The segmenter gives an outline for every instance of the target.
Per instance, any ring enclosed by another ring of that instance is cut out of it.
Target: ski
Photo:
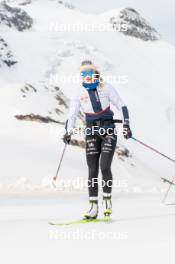
[[[106,218],[92,219],[85,219],[75,220],[63,222],[58,223],[50,222],[49,223],[50,225],[55,226],[61,226],[74,225],[78,224],[93,223],[97,223],[102,222],[106,223],[111,222],[111,218],[109,217],[104,217]]]

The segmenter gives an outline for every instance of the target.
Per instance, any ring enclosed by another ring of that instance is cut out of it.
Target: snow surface
[[[121,263],[172,263],[174,240],[174,201],[173,187],[167,202],[168,206],[161,203],[164,194],[168,186],[160,181],[160,177],[171,179],[175,173],[174,163],[160,157],[131,140],[127,141],[119,136],[119,144],[129,149],[132,157],[120,159],[116,154],[112,167],[114,178],[117,183],[114,187],[114,221],[110,224],[91,224],[80,226],[72,226],[59,229],[48,226],[48,220],[61,221],[80,218],[87,207],[87,188],[83,185],[77,189],[76,180],[85,183],[87,178],[87,167],[85,159],[84,150],[77,147],[68,146],[59,175],[58,185],[56,190],[51,187],[51,180],[55,173],[64,146],[61,140],[60,130],[64,127],[52,123],[48,124],[18,120],[13,116],[32,113],[52,117],[57,120],[66,121],[67,109],[60,107],[64,112],[59,116],[54,111],[58,104],[52,91],[54,86],[58,86],[67,98],[70,98],[80,81],[71,83],[69,79],[63,83],[59,78],[63,76],[78,76],[80,62],[84,59],[92,59],[107,78],[109,76],[122,76],[127,82],[113,84],[129,107],[132,127],[135,136],[166,154],[174,158],[175,141],[173,140],[175,131],[175,100],[174,81],[175,47],[164,41],[145,42],[136,38],[125,36],[119,32],[114,31],[104,32],[65,32],[53,29],[54,22],[58,27],[62,23],[72,24],[80,23],[85,26],[91,22],[96,28],[100,24],[108,26],[108,18],[119,13],[120,8],[101,15],[86,15],[78,11],[67,8],[53,1],[44,1],[38,0],[22,7],[34,21],[33,26],[30,30],[23,32],[3,27],[1,34],[18,63],[9,68],[4,65],[0,70],[0,111],[1,115],[0,146],[1,167],[0,180],[0,199],[1,211],[0,242],[3,249],[1,255],[2,263],[54,263],[58,262],[69,263],[73,261],[86,263],[98,261],[103,262],[111,261]],[[83,239],[50,238],[50,233],[57,232],[57,235],[71,235],[76,231],[82,233]],[[106,236],[112,231],[126,239],[99,239],[99,232]],[[22,95],[21,90],[28,83],[33,85],[38,92],[28,91],[26,99]],[[95,239],[88,240],[84,237],[89,232],[96,235]]]
[[[121,264],[128,263],[173,263],[174,255],[174,238],[175,234],[174,229],[175,214],[173,205],[165,206],[160,204],[160,197],[141,196],[126,195],[118,197],[114,200],[114,209],[113,222],[109,224],[105,223],[90,223],[86,224],[61,227],[53,227],[48,225],[48,221],[52,220],[56,222],[61,221],[76,219],[80,217],[86,203],[85,196],[74,194],[49,195],[29,197],[21,195],[15,196],[1,197],[1,218],[0,233],[1,237],[0,241],[1,249],[1,261],[4,263],[41,263],[45,264],[52,263],[88,263],[101,261],[100,263],[116,262]]]

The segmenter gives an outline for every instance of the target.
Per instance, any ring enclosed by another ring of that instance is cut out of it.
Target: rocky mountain
[[[124,30],[121,30],[120,32],[128,36],[136,37],[145,41],[155,41],[160,39],[160,36],[156,30],[156,29],[151,26],[148,21],[143,18],[137,11],[131,8],[124,8],[126,9],[122,9],[117,15],[110,18],[110,24],[111,22],[113,28],[118,31],[120,26],[121,29],[123,27]]]
[[[2,65],[8,65],[6,66],[10,67],[16,63],[17,63],[17,62],[9,49],[7,44],[3,38],[1,36],[0,38],[0,67],[4,66]]]
[[[20,5],[23,6],[30,4],[38,0],[4,0],[5,3],[14,4]],[[70,9],[75,9],[75,6],[69,2],[60,0],[48,0],[56,3],[58,3],[58,4]]]
[[[21,95],[22,99],[21,102],[21,106],[23,105],[24,109],[29,109],[27,110],[32,112],[24,112],[24,110],[19,114],[15,115],[15,117],[19,120],[33,121],[37,122],[46,123],[57,123],[63,125],[64,125],[65,121],[65,116],[68,112],[69,104],[69,100],[64,94],[58,86],[50,85],[47,83],[43,83],[35,85],[35,86],[28,83],[25,84],[25,85],[20,88]],[[43,99],[43,102],[40,106],[40,110],[38,110],[38,108],[34,103],[32,107],[32,101],[40,101],[40,100],[41,95]],[[47,104],[47,99],[51,103]],[[44,102],[46,103],[47,107],[45,107]]]
[[[5,31],[9,28],[14,29],[19,31],[23,31],[31,28],[33,21],[31,17],[25,11],[20,8],[16,7],[9,6],[5,1],[1,1],[3,2],[0,2],[0,27],[1,29],[5,29]],[[0,67],[4,66],[2,65],[12,66],[17,63],[17,59],[15,59],[11,51],[8,46],[8,43],[5,38],[7,36],[3,30],[4,37],[0,37]]]
[[[14,28],[18,30],[19,31],[23,31],[31,28],[33,23],[33,19],[23,10],[22,9],[17,7],[13,7],[9,5],[4,1],[0,3],[0,26],[6,26],[10,28]]]
[[[12,4],[24,5],[24,6],[28,4],[32,3],[32,0],[4,0],[4,2]]]

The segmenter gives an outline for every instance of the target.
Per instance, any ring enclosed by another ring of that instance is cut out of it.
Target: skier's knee
[[[88,166],[90,174],[92,174],[93,176],[93,174],[98,172],[98,166]]]
[[[103,163],[102,162],[100,166],[102,174],[103,175],[107,175],[108,174],[110,170],[110,166],[106,165],[108,164]]]

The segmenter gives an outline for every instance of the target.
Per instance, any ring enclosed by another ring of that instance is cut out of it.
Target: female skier
[[[91,61],[83,61],[80,70],[82,78],[82,85],[76,96],[72,99],[68,119],[66,132],[63,138],[64,143],[68,144],[70,143],[72,131],[75,126],[76,117],[78,116],[80,108],[82,109],[85,115],[86,123],[85,135],[86,143],[86,158],[89,172],[88,183],[89,196],[90,208],[84,216],[84,219],[96,219],[98,215],[98,178],[99,166],[102,172],[103,192],[103,200],[104,216],[110,216],[112,212],[111,191],[112,193],[112,180],[111,165],[117,142],[117,138],[113,116],[115,115],[110,109],[110,102],[122,113],[123,119],[123,134],[126,139],[132,138],[132,133],[129,124],[129,115],[128,110],[115,89],[110,84],[102,82],[96,67],[95,67]],[[104,131],[102,136],[99,131]]]

